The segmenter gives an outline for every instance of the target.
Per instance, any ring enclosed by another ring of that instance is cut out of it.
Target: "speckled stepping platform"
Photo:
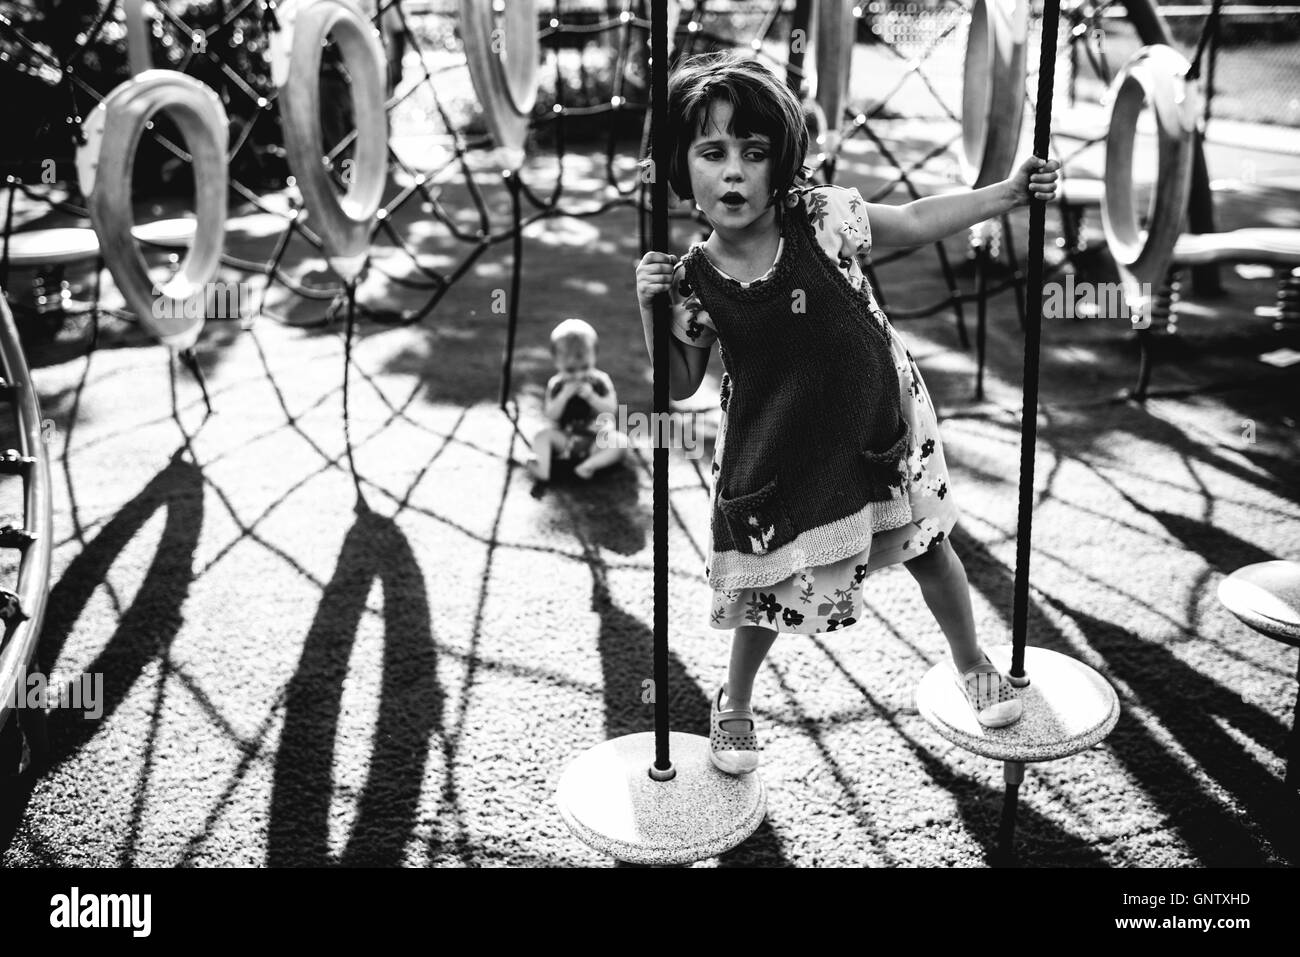
[[[946,660],[932,668],[922,679],[916,691],[917,707],[923,717],[946,739],[977,754],[1004,761],[1039,762],[1063,758],[1092,747],[1106,737],[1119,719],[1119,701],[1112,687],[1095,670],[1070,657],[1052,651],[1031,646],[1026,649],[1025,668],[1031,683],[1018,691],[1025,708],[1021,720],[1007,728],[991,729],[982,727],[952,675],[952,669]],[[1010,670],[1012,648],[1008,645],[986,649],[990,660],[1005,674]]]
[[[1300,645],[1300,563],[1289,561],[1271,561],[1249,565],[1237,570],[1220,582],[1218,590],[1219,599],[1230,611],[1245,623],[1271,637],[1292,645]]]
[[[584,752],[565,769],[556,792],[556,801],[567,826],[586,844],[621,861],[642,864],[676,865],[710,858],[733,848],[749,837],[761,823],[766,811],[766,791],[757,773],[734,777],[717,770],[708,759],[708,738],[671,731],[668,745],[677,776],[664,783],[651,779],[648,772],[654,758],[654,733],[633,734],[613,739]]]

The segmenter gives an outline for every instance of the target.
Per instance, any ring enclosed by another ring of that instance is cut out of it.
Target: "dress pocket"
[[[733,497],[723,492],[718,497],[718,505],[727,523],[735,545],[738,551],[761,555],[772,551],[791,541],[794,536],[793,528],[779,493],[776,476],[755,492]]]
[[[889,446],[882,450],[863,450],[861,454],[866,468],[869,499],[873,501],[885,501],[891,498],[893,489],[904,490],[908,479],[905,459],[909,457],[911,432],[908,421],[900,415],[897,436]]]

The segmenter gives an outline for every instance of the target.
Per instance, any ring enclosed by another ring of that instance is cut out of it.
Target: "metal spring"
[[[1277,316],[1274,323],[1274,331],[1282,331],[1284,323],[1300,324],[1300,266],[1283,275],[1279,280],[1277,295]]]
[[[1159,286],[1153,300],[1152,307],[1152,318],[1153,324],[1163,319],[1166,323],[1166,332],[1170,334],[1177,334],[1177,304],[1180,300],[1181,284],[1181,271],[1177,269],[1170,269],[1166,274],[1165,280]]]

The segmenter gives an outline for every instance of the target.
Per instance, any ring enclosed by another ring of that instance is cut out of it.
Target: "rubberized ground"
[[[651,673],[652,570],[650,453],[586,486],[571,482],[538,491],[520,465],[549,367],[546,333],[564,315],[584,315],[602,331],[601,359],[631,409],[649,410],[651,389],[633,296],[636,220],[623,209],[593,220],[560,219],[529,228],[515,373],[520,428],[495,404],[505,321],[491,310],[493,290],[508,286],[508,243],[488,252],[421,326],[404,330],[361,324],[350,387],[351,423],[364,508],[348,471],[342,422],[343,327],[212,324],[200,347],[216,414],[205,418],[197,384],[135,330],[111,321],[89,357],[84,327],[31,350],[34,374],[52,430],[57,550],[42,656],[61,680],[102,672],[105,710],[98,720],[52,713],[53,764],[31,789],[12,794],[0,832],[3,865],[608,865],[569,835],[551,799],[562,768],[579,752],[607,738],[652,727],[641,684]],[[1272,282],[1248,282],[1225,270],[1230,296],[1197,304],[1165,347],[1153,387],[1176,392],[1138,406],[1108,400],[1136,374],[1136,350],[1123,320],[1058,320],[1045,327],[1029,640],[1087,661],[1117,687],[1124,711],[1114,735],[1093,751],[1028,771],[1019,814],[1021,861],[1036,866],[1226,866],[1300,863],[1296,795],[1282,787],[1282,756],[1296,695],[1297,653],[1240,625],[1215,600],[1217,581],[1239,565],[1300,555],[1299,366],[1273,370],[1255,357],[1300,340],[1250,313],[1272,302]],[[872,616],[841,635],[781,638],[758,683],[769,816],[750,842],[710,864],[781,866],[973,866],[987,862],[1002,804],[1001,767],[948,746],[916,713],[912,691],[945,646],[909,575],[898,567],[870,579]],[[1009,292],[992,306],[987,401],[972,401],[974,352],[959,350],[951,312],[900,324],[940,409],[953,487],[964,516],[953,541],[966,564],[983,641],[1009,642],[1015,527],[1022,339]],[[705,457],[675,457],[670,473],[670,690],[674,729],[707,734],[707,698],[724,676],[728,634],[707,627]],[[918,303],[938,295],[934,257],[922,254],[881,272],[890,301]],[[1295,210],[1294,195],[1259,183],[1222,208],[1225,227]],[[569,157],[574,205],[595,198],[596,155]],[[838,180],[868,190],[876,161],[855,141]],[[296,319],[320,317],[321,304],[278,298],[271,304]],[[274,237],[231,237],[240,255],[264,256]],[[372,277],[361,297],[373,304],[403,295]],[[711,409],[720,368],[716,358],[694,408]],[[440,232],[424,230],[421,250],[449,253]],[[448,206],[469,208],[449,186]]]

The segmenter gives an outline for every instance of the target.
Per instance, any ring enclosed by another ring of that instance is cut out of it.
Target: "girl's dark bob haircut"
[[[729,102],[733,110],[729,133],[742,138],[757,134],[768,136],[771,146],[771,183],[774,197],[783,196],[796,182],[806,158],[809,138],[803,108],[792,91],[758,60],[745,58],[729,51],[685,57],[669,77],[666,128],[670,158],[667,181],[676,195],[685,200],[693,199],[687,155],[696,135],[703,132],[713,100]]]

